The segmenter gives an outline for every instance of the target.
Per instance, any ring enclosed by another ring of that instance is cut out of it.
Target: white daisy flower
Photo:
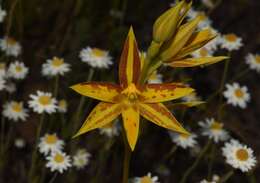
[[[47,168],[51,168],[49,169],[53,172],[54,171],[59,171],[57,172],[62,173],[70,167],[72,166],[71,161],[71,157],[62,152],[55,152],[53,153],[45,159],[49,160],[48,161],[46,165]]]
[[[89,162],[89,158],[91,157],[91,154],[89,153],[84,149],[79,149],[73,157],[73,164],[72,162],[73,166],[74,166],[78,169],[82,169],[86,166],[87,166]]]
[[[14,144],[17,148],[21,149],[24,148],[26,143],[24,139],[20,138],[16,138],[18,139],[15,139]]]
[[[232,33],[231,34],[227,34],[222,36],[220,40],[220,44],[221,48],[225,49],[229,51],[239,50],[243,45],[242,40],[242,38],[241,38],[236,35]]]
[[[2,78],[6,77],[6,64],[4,63],[0,63],[0,78]]]
[[[213,55],[213,51],[210,50],[204,47],[201,48],[197,50],[190,54],[195,58],[208,57],[211,57]]]
[[[202,183],[218,183],[218,182],[220,179],[221,178],[217,175],[213,175],[212,179],[213,180],[209,181],[205,179],[199,182]]]
[[[225,158],[226,158],[226,162],[234,168],[236,169],[240,169],[243,172],[247,172],[251,170],[257,163],[257,161],[254,155],[253,154],[253,150],[245,145],[243,144],[242,144],[236,140],[231,140],[230,142],[226,142],[223,148],[222,149],[222,153]]]
[[[52,94],[47,92],[37,91],[37,94],[35,95],[31,94],[30,96],[31,100],[29,102],[29,107],[31,107],[32,108],[34,112],[41,113],[46,112],[50,114],[56,112],[57,106],[57,100],[54,98],[52,98]]]
[[[169,134],[171,138],[172,141],[178,146],[183,147],[181,148],[186,149],[190,147],[190,148],[194,147],[197,143],[196,139],[197,137],[197,135],[193,133],[188,134],[190,135],[183,134],[172,132],[170,130]]]
[[[6,83],[5,79],[0,77],[0,91],[4,89],[5,89],[6,85]]]
[[[115,122],[111,123],[110,123],[106,125],[101,128],[99,128],[99,130],[100,134],[105,135],[107,135],[105,136],[112,138],[110,137],[118,136],[119,134],[119,128],[117,124],[118,124],[116,119]]]
[[[254,54],[256,55],[249,53],[246,57],[246,63],[249,65],[250,69],[255,70],[259,73],[260,73],[260,55],[258,54]]]
[[[157,71],[156,71],[152,73],[148,80],[148,84],[149,83],[153,84],[151,83],[158,84],[162,83],[163,76],[162,75],[162,74],[157,73]]]
[[[11,63],[8,68],[8,72],[7,70],[8,74],[7,73],[8,77],[20,80],[25,78],[28,73],[28,69],[24,64],[23,62],[16,61],[12,63]]]
[[[0,5],[0,23],[2,23],[3,22],[5,17],[6,17],[6,13],[7,14],[5,10],[4,11]]]
[[[39,149],[39,152],[45,155],[45,156],[49,153],[57,152],[61,152],[63,150],[64,142],[63,140],[59,139],[55,133],[51,134],[47,134],[49,133],[45,134],[42,138],[41,136],[40,141],[38,145]]]
[[[7,92],[12,93],[16,91],[16,87],[15,83],[9,81],[6,85],[5,88]]]
[[[18,120],[25,121],[28,116],[28,110],[24,108],[23,102],[11,101],[12,102],[7,102],[3,107],[3,113],[2,111],[3,116],[9,119],[9,120],[13,120],[13,121],[17,122]]]
[[[150,172],[145,176],[141,177],[138,177],[134,178],[134,183],[160,183],[158,180],[160,179],[156,176],[152,176]]]
[[[187,18],[190,20],[191,20],[197,17],[198,16],[200,16],[201,19],[198,25],[198,28],[201,29],[205,29],[203,28],[211,26],[212,22],[206,14],[205,12],[201,11],[197,11],[191,8],[188,12],[187,14]]]
[[[63,99],[61,100],[59,100],[58,103],[58,111],[62,113],[66,113],[67,111],[67,101]]]
[[[70,64],[64,62],[64,59],[56,57],[51,58],[53,59],[48,59],[47,62],[42,65],[42,74],[45,76],[50,76],[50,77],[58,75],[62,75],[62,76],[69,71],[70,71]]]
[[[2,39],[0,39],[0,46],[1,50],[5,52],[7,56],[13,56],[17,57],[21,52],[21,45],[14,39],[10,37],[5,37]]]
[[[113,64],[112,61],[112,59],[108,52],[109,51],[102,50],[98,48],[94,48],[88,47],[83,49],[82,49],[79,56],[83,62],[88,63],[91,67],[96,68],[109,68],[109,66]]]
[[[207,119],[209,118],[205,119],[205,122],[199,122],[199,126],[203,127],[202,128],[202,134],[203,136],[207,136],[209,139],[213,139],[214,142],[217,143],[221,141],[224,141],[228,139],[229,137],[229,135],[227,131],[223,128],[224,124],[217,121],[213,118]]]
[[[201,97],[196,94],[198,93],[195,92],[193,92],[188,95],[184,97],[182,97],[182,99],[184,102],[188,102],[199,101],[201,100]]]
[[[241,86],[237,83],[232,83],[234,84],[226,84],[226,91],[223,92],[224,97],[227,99],[227,103],[232,105],[234,106],[238,106],[242,108],[246,108],[247,104],[250,100],[250,95],[246,86]]]

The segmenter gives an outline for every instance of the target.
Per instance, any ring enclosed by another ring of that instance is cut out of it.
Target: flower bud
[[[181,1],[175,6],[168,10],[164,13],[158,18],[157,19],[153,26],[153,40],[156,42],[161,43],[166,41],[170,39],[175,32],[179,24],[179,22],[182,17],[183,8],[187,8],[187,4],[185,1]]]

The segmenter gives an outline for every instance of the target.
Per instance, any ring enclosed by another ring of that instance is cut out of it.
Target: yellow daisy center
[[[48,144],[55,144],[58,140],[57,136],[55,135],[47,135],[45,138],[45,142]]]
[[[191,136],[187,134],[182,134],[181,132],[180,137],[184,139],[187,139]]]
[[[236,89],[234,93],[235,93],[235,96],[239,98],[243,98],[244,94],[244,92],[240,89]]]
[[[222,129],[223,128],[223,124],[218,122],[213,122],[210,127],[211,130],[216,130],[217,131]]]
[[[236,155],[237,159],[239,159],[241,161],[247,161],[249,157],[249,155],[246,149],[240,148],[242,149],[240,149],[236,151]]]
[[[135,84],[131,83],[122,93],[123,94],[125,94],[127,98],[130,102],[133,102],[137,100],[138,99],[138,95],[139,95],[142,93],[136,88]]]
[[[56,57],[54,57],[52,61],[52,66],[55,67],[59,67],[64,64],[64,60],[62,59],[60,59]]]
[[[226,36],[225,34],[225,39],[230,42],[235,42],[237,40],[237,36],[234,34],[227,34]]]
[[[18,66],[15,67],[16,72],[18,72],[18,73],[22,71],[22,67],[18,65]]]
[[[63,155],[58,153],[54,156],[54,161],[58,163],[60,163],[64,162],[65,159]]]
[[[113,123],[110,123],[106,125],[101,128],[108,129],[113,128]]]
[[[21,112],[22,110],[22,104],[17,102],[14,102],[12,105],[12,107],[13,111],[17,112]]]
[[[59,105],[60,108],[66,108],[67,106],[67,102],[64,100],[60,100],[58,105]]]
[[[40,104],[45,106],[51,104],[51,98],[48,96],[42,95],[44,96],[40,96],[38,100]]]
[[[7,38],[6,41],[8,45],[12,45],[11,46],[16,44],[16,40],[12,38]]]
[[[0,70],[4,70],[6,68],[6,64],[4,63],[0,63]]]
[[[260,56],[258,55],[256,56],[255,57],[256,63],[260,64]]]
[[[102,50],[97,48],[93,48],[92,50],[92,54],[97,57],[101,57],[105,56],[106,52]]]
[[[152,179],[150,177],[146,176],[144,177],[142,177],[140,181],[140,183],[153,183]]]
[[[203,21],[205,21],[207,19],[207,15],[206,17],[205,13],[202,12],[197,15],[200,16],[200,20]]]
[[[203,48],[202,47],[199,51],[201,57],[204,57],[208,56],[208,53],[207,49]]]

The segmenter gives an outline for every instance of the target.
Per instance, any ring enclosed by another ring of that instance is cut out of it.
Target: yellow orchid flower
[[[103,101],[94,108],[80,129],[74,137],[78,136],[91,130],[102,127],[110,123],[121,114],[123,120],[123,124],[129,144],[133,152],[137,141],[139,130],[140,115],[159,126],[181,133],[188,134],[188,133],[180,124],[162,102],[173,100],[187,95],[194,91],[193,89],[179,83],[157,84],[148,84],[140,85],[139,83],[141,71],[141,64],[138,49],[133,30],[131,27],[126,39],[120,60],[119,69],[119,85],[108,83],[100,83],[94,82],[77,84],[71,87],[74,90],[82,95]]]

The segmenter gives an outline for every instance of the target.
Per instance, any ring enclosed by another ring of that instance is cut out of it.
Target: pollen
[[[236,151],[236,155],[237,159],[239,159],[241,161],[247,161],[249,157],[249,155],[247,151],[248,150],[246,150],[242,148]]]
[[[213,122],[210,127],[210,129],[215,130],[221,130],[223,128],[223,124],[218,122]]]
[[[42,95],[44,96],[40,96],[38,100],[40,104],[45,106],[50,104],[51,102],[51,98],[48,96]]]
[[[201,48],[199,52],[201,56],[201,57],[205,57],[208,56],[208,52],[207,49],[203,48],[202,49]]]
[[[16,44],[16,43],[15,39],[11,38],[7,38],[6,41],[8,45],[12,45],[11,46]]]
[[[97,57],[101,57],[105,56],[105,51],[102,50],[97,48],[93,48],[92,51],[93,55]]]
[[[14,102],[12,106],[13,111],[17,112],[21,112],[22,110],[22,104],[17,102]]]
[[[142,177],[140,181],[140,183],[153,183],[152,179],[150,177],[146,176],[144,177]]]
[[[126,95],[126,96],[130,102],[133,102],[137,100],[138,99],[138,95],[139,95],[142,93],[136,88],[135,84],[131,83],[122,93],[122,94]]]
[[[259,65],[260,63],[260,56],[258,54],[255,58],[256,61]]]
[[[46,143],[49,144],[55,144],[56,143],[58,139],[57,139],[56,135],[47,135],[45,139]]]
[[[180,137],[184,139],[187,139],[191,136],[188,134],[182,134],[181,132]]]
[[[15,69],[17,73],[18,71],[18,73],[22,71],[22,67],[20,66],[16,66]]]
[[[227,34],[226,36],[225,34],[225,39],[230,42],[235,42],[237,40],[237,36],[234,34]]]
[[[56,57],[54,57],[52,61],[52,66],[57,67],[58,67],[64,64],[64,60],[62,59],[60,59]]]
[[[64,162],[64,156],[58,153],[54,156],[54,161],[58,163],[60,163]]]
[[[236,89],[235,92],[235,96],[239,98],[243,98],[244,94],[244,92],[240,89]]]

